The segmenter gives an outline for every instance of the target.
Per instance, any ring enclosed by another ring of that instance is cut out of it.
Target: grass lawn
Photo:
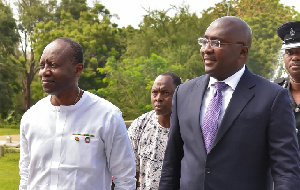
[[[4,128],[0,128],[0,136],[7,135],[13,135],[21,133],[20,132],[20,130],[18,129],[12,129]]]
[[[19,160],[19,153],[17,152],[9,152],[5,151],[4,156],[5,157],[0,157],[0,190],[18,190],[18,188],[20,181],[18,164]],[[19,134],[20,130],[18,125],[0,125],[0,135],[10,135]]]
[[[18,164],[19,160],[19,153],[11,153],[5,152],[4,157],[0,157],[0,190],[18,190],[19,183],[20,181]]]
[[[0,125],[0,136],[5,135],[13,135],[18,134],[20,133],[19,126],[17,125]]]

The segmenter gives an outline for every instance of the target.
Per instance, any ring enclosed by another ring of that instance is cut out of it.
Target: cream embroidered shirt
[[[139,176],[140,188],[136,188],[138,189],[157,190],[159,183],[161,175],[162,166],[169,133],[169,128],[165,128],[161,126],[158,122],[157,116],[154,110],[153,110],[137,118],[131,125],[128,130],[129,137],[134,151],[137,171],[139,172]]]

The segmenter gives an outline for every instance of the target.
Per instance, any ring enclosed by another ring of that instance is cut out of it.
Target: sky
[[[200,18],[201,11],[215,5],[223,0],[163,0],[87,0],[88,4],[90,5],[96,1],[102,4],[113,14],[117,14],[119,17],[119,19],[113,19],[112,21],[118,24],[119,27],[125,27],[129,25],[133,26],[134,28],[138,28],[139,23],[143,20],[143,15],[147,14],[146,10],[166,10],[172,6],[169,5],[174,5],[178,6],[183,4],[185,5],[189,5],[191,13],[195,12]],[[290,6],[295,6],[296,11],[300,12],[300,0],[280,0],[280,3]]]

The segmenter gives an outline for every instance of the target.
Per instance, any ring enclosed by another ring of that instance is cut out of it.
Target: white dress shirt
[[[227,78],[223,81],[217,81],[215,78],[211,77],[206,91],[204,95],[201,107],[200,114],[200,124],[202,127],[202,121],[210,101],[214,95],[216,91],[216,89],[213,84],[216,82],[224,82],[228,85],[222,92],[223,97],[222,98],[222,106],[220,112],[219,120],[218,121],[218,126],[221,122],[227,107],[231,99],[233,93],[239,81],[245,70],[245,64],[240,70],[231,76]]]
[[[126,127],[120,111],[117,107],[100,97],[85,91],[82,97],[75,105],[67,106],[53,106],[50,102],[50,96],[46,97],[30,108],[23,116],[21,122],[21,138],[20,161],[19,163],[21,179],[19,189],[42,190],[109,190],[111,186],[112,176],[114,176],[115,190],[135,190],[135,174],[136,170],[134,157],[132,149],[127,133]]]

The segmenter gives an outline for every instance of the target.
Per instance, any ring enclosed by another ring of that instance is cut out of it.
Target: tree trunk
[[[31,84],[34,77],[38,70],[38,66],[35,64],[33,48],[32,50],[31,48],[30,61],[29,71],[26,70],[25,73],[25,78],[23,82],[23,84],[24,92],[23,90],[24,96],[24,111],[27,111],[31,106]]]

